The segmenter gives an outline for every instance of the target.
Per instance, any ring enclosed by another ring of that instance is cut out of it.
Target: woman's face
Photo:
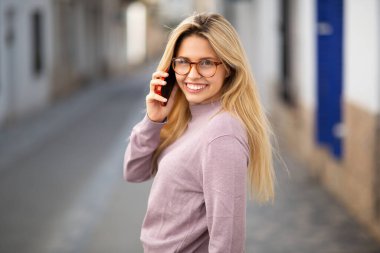
[[[189,74],[183,75],[176,74],[176,78],[179,86],[183,92],[189,104],[203,104],[212,102],[218,99],[221,95],[221,88],[223,85],[227,73],[223,64],[217,65],[215,74],[211,77],[204,77],[198,72],[195,64],[192,64]],[[215,62],[221,62],[213,49],[207,39],[196,35],[192,35],[185,38],[179,46],[176,58],[182,58],[192,62],[198,62],[204,59],[208,59]]]

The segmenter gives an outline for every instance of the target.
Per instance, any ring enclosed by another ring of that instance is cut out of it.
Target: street
[[[87,87],[73,96],[59,102],[49,109],[0,132],[0,253],[64,253],[143,252],[139,239],[140,229],[145,212],[151,181],[140,184],[127,183],[122,180],[122,167],[123,155],[131,128],[144,116],[145,98],[151,73],[155,69],[153,65],[123,78],[101,82]],[[277,196],[274,204],[259,205],[255,202],[249,202],[247,213],[247,244],[246,252],[267,253],[311,253],[315,252],[334,253],[361,252],[360,253],[380,252],[380,247],[335,199],[331,196],[311,177],[307,174],[307,170],[291,159],[285,152],[281,152],[289,170],[288,172],[280,161],[275,164],[278,177]]]

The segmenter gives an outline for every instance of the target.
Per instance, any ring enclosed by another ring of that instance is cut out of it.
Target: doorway
[[[317,95],[316,118],[316,136],[318,144],[327,146],[332,154],[339,160],[342,156],[342,141],[343,137],[342,116],[343,60],[343,0],[318,0],[317,2]]]

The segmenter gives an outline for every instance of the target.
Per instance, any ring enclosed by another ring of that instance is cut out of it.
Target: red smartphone
[[[168,71],[167,71],[169,75],[164,80],[167,82],[166,85],[160,86],[162,85],[156,85],[154,89],[154,91],[155,93],[164,97],[169,100],[170,95],[174,87],[176,80],[175,73],[172,67],[170,67]],[[165,102],[161,104],[164,106],[166,106],[167,102]]]

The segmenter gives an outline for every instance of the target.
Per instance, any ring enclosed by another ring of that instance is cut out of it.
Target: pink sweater
[[[249,156],[246,132],[239,120],[226,112],[216,113],[221,109],[220,102],[190,106],[192,118],[185,133],[171,145],[164,150],[158,161],[158,171],[153,182],[149,198],[147,211],[142,227],[141,236],[144,252],[164,253],[179,252],[228,252],[235,253],[244,252],[245,242],[246,198],[246,182],[247,168]],[[150,178],[152,154],[159,144],[159,133],[165,123],[156,123],[151,121],[146,117],[133,128],[125,155],[124,164],[124,176],[127,181],[134,182],[146,181]]]

